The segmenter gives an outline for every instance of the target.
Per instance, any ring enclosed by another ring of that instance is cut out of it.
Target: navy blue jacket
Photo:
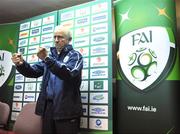
[[[35,113],[39,115],[43,116],[47,99],[48,98],[47,89],[51,89],[51,87],[48,87],[48,82],[53,73],[54,77],[54,83],[57,83],[58,87],[53,92],[53,118],[56,119],[70,119],[78,117],[82,115],[82,107],[80,94],[81,74],[83,66],[83,62],[82,55],[78,52],[73,49],[71,45],[66,45],[59,56],[55,47],[51,47],[51,54],[46,62],[44,61],[38,62],[31,66],[25,60],[22,65],[18,66],[17,65],[17,70],[23,75],[26,77],[35,78],[39,78],[37,77],[43,76],[41,89],[38,100],[37,101],[36,109]]]

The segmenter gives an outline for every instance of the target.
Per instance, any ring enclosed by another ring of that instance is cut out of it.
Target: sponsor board
[[[70,29],[73,28],[74,24],[74,20],[70,20],[62,22],[61,21],[61,25],[65,27]]]
[[[24,83],[15,83],[14,88],[14,92],[16,92],[23,91],[24,85]]]
[[[89,127],[90,129],[101,130],[108,130],[108,119],[96,118],[90,118],[89,121]]]
[[[36,54],[31,54],[33,55],[28,55],[27,58],[27,62],[29,63],[38,62],[38,58]]]
[[[70,20],[68,19],[73,19],[74,17],[74,11],[69,11],[67,12],[61,13],[60,15],[61,21]]]
[[[92,35],[91,38],[91,45],[103,44],[108,43],[108,34],[106,33],[104,34]]]
[[[90,7],[84,7],[86,8],[77,9],[75,12],[75,16],[76,18],[85,16],[90,15]]]
[[[76,50],[84,57],[90,56],[89,55],[89,47],[83,47],[79,48],[75,48],[75,50]]]
[[[75,19],[75,25],[76,27],[85,26],[90,24],[90,16],[86,16],[86,17]]]
[[[50,24],[55,22],[55,16],[53,15],[51,16],[50,16],[43,18],[43,25]]]
[[[91,34],[95,34],[99,33],[108,32],[108,23],[99,23],[101,24],[92,25],[91,28]]]
[[[45,47],[49,52],[50,47],[53,46],[53,33],[55,25],[57,24],[56,19],[57,12],[52,14],[51,15],[47,14],[35,17],[28,19],[29,22],[27,22],[20,24],[20,28],[18,45],[17,52],[23,53],[23,57],[25,61],[26,61],[32,65],[39,60],[36,54],[38,50],[39,46]],[[16,72],[15,79],[13,99],[12,112],[21,111],[22,106],[26,105],[27,103],[37,101],[39,95],[41,83],[42,81],[42,77],[36,78],[27,78],[23,76],[17,71]],[[19,105],[17,104],[21,103],[21,109]],[[16,120],[15,116],[13,120]]]
[[[41,27],[36,28],[32,29],[30,31],[30,36],[35,36],[39,35],[41,31]]]
[[[91,46],[91,56],[103,55],[107,55],[108,53],[108,45],[98,45],[96,46]]]
[[[36,46],[29,46],[28,49],[28,54],[37,54],[39,47],[39,45],[34,45]]]
[[[30,28],[30,22],[27,22],[20,24],[20,31],[26,30]]]
[[[89,115],[92,116],[106,117],[108,117],[108,105],[90,105],[89,110]]]
[[[91,79],[90,84],[90,91],[108,91],[108,80],[94,80],[92,81]]]
[[[50,42],[52,42],[54,38],[53,33],[49,33],[51,34],[46,34],[41,36],[41,43]]]
[[[23,55],[27,54],[27,47],[21,47],[19,48],[18,49],[18,53],[22,54]]]
[[[54,31],[54,24],[50,24],[52,25],[47,25],[42,27],[42,31],[41,32],[42,34],[51,33]]]
[[[40,36],[34,36],[36,37],[31,37],[29,40],[29,45],[33,45],[41,43],[40,42]]]
[[[29,101],[27,102],[31,101],[35,101],[35,93],[24,93],[24,97],[23,101]]]
[[[108,104],[108,93],[106,92],[102,92],[100,93],[90,93],[90,103],[99,104]]]
[[[104,3],[99,3],[95,5],[92,6],[92,14],[101,12],[109,10],[108,9],[108,2],[102,2]]]
[[[97,56],[99,57],[94,57],[90,58],[90,66],[93,67],[97,67],[108,66],[108,56]]]
[[[81,91],[81,102],[84,103],[88,103],[88,93],[82,93]]]
[[[16,74],[15,77],[15,82],[24,82],[24,76],[21,74]]]
[[[108,68],[99,68],[95,69],[91,69],[90,72],[90,78],[93,79],[107,78],[108,78]]]
[[[25,92],[30,91],[36,91],[36,83],[25,83],[25,87],[24,90]]]
[[[26,38],[29,36],[29,30],[25,30],[27,31],[21,31],[19,34],[19,39]]]
[[[107,12],[103,12],[105,13],[96,14],[91,17],[91,23],[93,24],[103,22],[108,21],[108,13]]]
[[[89,46],[89,36],[86,37],[79,38],[75,38],[74,41],[74,45],[73,43],[74,47],[76,47]]]
[[[18,102],[13,102],[12,106],[12,110],[17,111],[21,111],[22,107],[22,103]]]
[[[75,49],[81,53],[83,57],[83,63],[82,80],[80,88],[81,94],[81,98],[83,105],[83,116],[86,116],[81,118],[80,127],[85,129],[104,130],[108,130],[108,124],[106,127],[101,121],[103,122],[103,120],[92,117],[102,117],[108,122],[108,107],[107,103],[108,99],[108,71],[108,54],[109,56],[108,47],[109,43],[108,36],[104,36],[107,38],[100,37],[102,34],[106,35],[110,31],[108,28],[108,18],[107,14],[108,2],[96,1],[96,2],[81,6],[78,6],[75,8],[66,9],[59,12],[58,17],[59,21],[58,23],[63,25],[71,29],[73,39],[71,43]],[[23,45],[20,46],[28,46],[28,40],[30,45],[27,49],[29,55],[26,55],[27,60],[31,65],[35,62],[40,61],[34,54],[36,53],[38,46],[44,47],[49,51],[50,47],[54,46],[53,41],[53,31],[55,26],[56,25],[49,22],[44,19],[40,19],[42,23],[40,26],[36,26],[30,30],[30,36],[36,36],[40,34],[39,43],[36,43],[32,41],[30,43],[30,37],[26,41],[19,42]],[[22,101],[23,106],[31,101],[37,101],[39,94],[41,85],[42,77],[36,78],[38,79],[26,78],[24,85],[25,92],[23,96]],[[39,29],[37,28],[41,29],[39,34],[37,34],[35,29]],[[100,93],[104,92],[104,90],[106,95],[101,95]],[[93,119],[97,119],[93,123]],[[51,37],[46,35],[51,34]],[[56,19],[54,15],[54,22]],[[90,94],[92,99],[90,101]],[[99,36],[96,39],[95,36]],[[93,93],[98,93],[94,95]],[[104,100],[107,99],[107,101]]]
[[[75,37],[85,36],[89,35],[90,31],[90,26],[86,26],[84,27],[76,28],[75,31]]]
[[[13,96],[13,101],[22,101],[23,97],[23,93],[14,93]]]
[[[31,28],[40,27],[42,23],[42,19],[39,19],[31,21]]]
[[[19,40],[18,47],[21,47],[29,45],[28,44],[28,38],[24,39]]]

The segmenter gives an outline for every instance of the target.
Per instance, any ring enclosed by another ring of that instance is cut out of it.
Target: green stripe
[[[175,43],[175,41],[174,34],[171,28],[166,28],[167,32],[169,36],[170,42]]]
[[[180,68],[179,70],[180,65],[180,61],[179,56],[180,56],[179,53],[178,48],[176,48],[177,50],[176,60],[174,66],[172,70],[168,76],[166,80],[180,80]]]

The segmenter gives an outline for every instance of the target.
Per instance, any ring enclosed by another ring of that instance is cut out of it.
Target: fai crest
[[[0,50],[0,87],[5,83],[9,76],[11,72],[12,66],[13,65],[11,60],[12,54],[9,52],[4,50]]]
[[[174,37],[173,32],[169,29],[162,27],[157,27],[153,26],[155,27],[148,27],[137,30],[129,33],[125,35],[120,39],[119,46],[119,52],[118,50],[119,56],[120,72],[124,79],[131,85],[141,90],[150,89],[166,77],[173,63],[175,55],[175,48]]]

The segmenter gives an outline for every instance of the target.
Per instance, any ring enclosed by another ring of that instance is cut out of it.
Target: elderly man
[[[50,48],[51,54],[48,55],[46,49],[40,47],[37,55],[42,61],[38,62],[33,65],[31,65],[24,61],[22,55],[17,53],[13,54],[12,59],[17,69],[20,73],[26,77],[37,78],[43,76],[41,91],[38,97],[35,114],[42,116],[43,125],[42,126],[42,130],[43,134],[73,134],[77,134],[79,130],[80,121],[80,117],[82,114],[82,107],[80,93],[81,76],[81,72],[83,67],[83,61],[82,56],[79,52],[75,51],[69,43],[72,38],[69,29],[66,28],[60,25],[55,27],[54,36],[55,47]]]

